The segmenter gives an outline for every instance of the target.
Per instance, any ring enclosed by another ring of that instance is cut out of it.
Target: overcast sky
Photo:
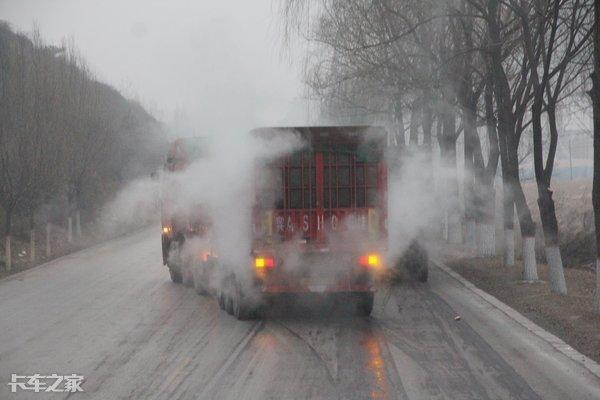
[[[9,22],[16,30],[30,32],[36,23],[45,41],[58,43],[64,38],[72,38],[99,79],[114,86],[127,96],[137,98],[160,119],[167,122],[172,121],[176,110],[187,119],[197,134],[223,130],[245,129],[259,125],[305,124],[304,92],[298,66],[300,62],[292,56],[281,57],[282,44],[279,38],[277,4],[271,0],[232,1],[202,0],[0,0],[0,18]]]

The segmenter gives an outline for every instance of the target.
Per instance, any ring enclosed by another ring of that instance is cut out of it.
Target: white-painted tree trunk
[[[538,280],[537,267],[535,249],[535,237],[523,237],[523,280],[526,282],[534,282]]]
[[[76,235],[79,239],[82,235],[81,224],[81,215],[80,210],[77,210],[75,213],[75,225]]]
[[[510,267],[515,266],[515,246],[514,229],[504,229],[504,265]]]
[[[46,226],[46,257],[50,257],[51,255],[51,227],[50,223],[47,223]]]
[[[12,252],[11,245],[12,243],[10,234],[5,237],[5,259],[6,269],[9,273],[10,272],[12,268]]]
[[[477,231],[477,243],[478,255],[481,257],[491,257],[495,256],[495,225],[493,224],[479,223]]]
[[[34,263],[36,259],[36,243],[35,230],[31,228],[30,233],[30,263]]]
[[[465,243],[467,247],[470,251],[477,251],[477,224],[474,220],[470,219],[466,221],[465,228]]]
[[[67,226],[67,239],[68,243],[72,243],[73,241],[73,224],[72,217],[68,217]]]
[[[595,263],[596,275],[596,286],[594,300],[594,311],[598,314],[600,314],[600,259],[597,258]]]
[[[546,258],[548,265],[549,269],[549,273],[550,287],[551,291],[561,294],[567,294],[567,289],[564,275],[564,271],[560,249],[558,246],[546,246],[545,249]]]

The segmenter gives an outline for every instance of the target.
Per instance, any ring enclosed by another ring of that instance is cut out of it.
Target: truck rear
[[[266,128],[256,129],[251,133],[267,141],[278,135],[299,135],[305,146],[301,149],[273,160],[260,160],[256,162],[255,203],[253,210],[253,235],[251,259],[248,266],[251,270],[251,285],[242,285],[233,281],[225,284],[226,289],[219,293],[219,302],[228,311],[240,318],[249,317],[256,306],[272,297],[282,294],[303,294],[312,293],[349,296],[355,303],[358,314],[370,315],[373,305],[375,276],[382,270],[387,244],[387,168],[384,157],[387,135],[383,128],[361,126],[335,127]]]

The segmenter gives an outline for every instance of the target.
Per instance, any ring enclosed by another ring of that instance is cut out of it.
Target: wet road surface
[[[213,298],[198,296],[193,289],[171,283],[167,269],[161,265],[159,229],[153,228],[94,247],[0,281],[0,399],[240,399],[304,399],[600,399],[600,383],[596,377],[471,293],[438,268],[431,269],[429,284],[406,283],[397,288],[378,291],[372,318],[355,317],[347,305],[329,303],[274,307],[262,321],[238,321],[221,310]],[[83,374],[83,393],[34,393],[27,390],[12,394],[8,385],[12,372],[22,375]]]

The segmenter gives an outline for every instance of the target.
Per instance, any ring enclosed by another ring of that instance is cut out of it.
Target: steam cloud
[[[217,252],[220,262],[238,272],[247,272],[252,238],[252,209],[256,187],[255,164],[258,160],[273,159],[302,148],[304,144],[298,136],[290,135],[289,131],[283,131],[272,139],[264,140],[249,134],[226,134],[209,137],[208,152],[204,157],[195,161],[184,170],[174,173],[163,171],[161,179],[141,179],[127,186],[105,210],[105,230],[138,224],[156,219],[159,214],[160,197],[174,195],[177,210],[193,210],[201,207],[213,223],[209,239],[195,239],[187,241],[183,250],[183,257],[194,257],[202,249],[206,248],[208,240]],[[388,246],[387,265],[392,266],[416,237],[425,242],[434,223],[443,219],[445,206],[436,195],[432,181],[423,175],[429,170],[432,178],[431,163],[421,152],[402,155],[400,167],[390,167],[388,187]],[[352,228],[336,239],[344,240],[357,234]],[[298,260],[291,250],[289,257],[290,265]],[[435,174],[441,174],[438,167]],[[162,182],[171,182],[167,186]]]

